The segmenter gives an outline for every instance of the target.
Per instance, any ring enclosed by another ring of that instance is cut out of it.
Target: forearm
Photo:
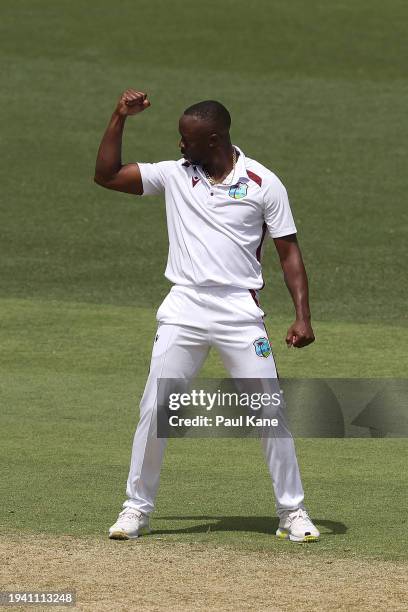
[[[284,279],[292,298],[294,305],[297,319],[310,320],[311,316],[309,302],[308,280],[304,264],[300,252],[292,253],[290,257],[281,262],[282,269],[284,274]]]
[[[273,239],[278,252],[285,282],[291,295],[294,304],[296,315],[296,320],[289,328],[286,337],[287,346],[301,348],[314,342],[315,338],[311,323],[311,316],[309,304],[308,279],[296,235],[294,234]]]
[[[103,180],[108,181],[121,169],[122,165],[121,157],[122,139],[126,116],[120,115],[115,111],[112,116],[110,121],[101,141],[97,155],[95,171],[95,177]]]

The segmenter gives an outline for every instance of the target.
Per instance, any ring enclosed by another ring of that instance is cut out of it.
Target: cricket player
[[[153,512],[166,440],[157,436],[157,379],[192,379],[200,369],[212,346],[218,351],[226,368],[233,379],[253,378],[277,381],[277,373],[270,343],[263,321],[264,313],[259,305],[258,292],[264,285],[261,266],[261,250],[267,235],[273,238],[295,310],[295,320],[288,330],[285,343],[290,347],[303,348],[314,341],[308,298],[308,280],[296,236],[296,230],[285,187],[275,174],[231,143],[230,134],[231,119],[228,110],[217,101],[203,101],[186,108],[179,121],[181,159],[156,163],[121,163],[122,135],[127,117],[139,114],[151,106],[146,93],[129,88],[121,95],[101,142],[96,161],[95,181],[103,187],[140,196],[165,195],[169,245],[168,259],[165,276],[174,284],[157,312],[158,329],[153,348],[149,375],[140,405],[140,419],[135,433],[126,492],[127,498],[115,524],[109,529],[109,537],[115,539],[133,539],[149,531],[149,515]],[[320,535],[303,506],[304,495],[292,436],[286,429],[286,435],[262,438],[262,445],[274,488],[279,525],[276,536],[298,542],[316,541]]]

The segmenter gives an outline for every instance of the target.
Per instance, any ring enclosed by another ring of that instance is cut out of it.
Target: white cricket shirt
[[[261,254],[266,232],[273,238],[297,233],[285,187],[274,173],[256,161],[245,156],[241,150],[234,145],[239,154],[234,171],[224,180],[224,184],[210,185],[201,166],[193,166],[183,158],[176,161],[164,161],[157,163],[139,163],[143,185],[144,195],[154,195],[165,194],[169,248],[168,259],[165,275],[168,280],[178,285],[207,286],[231,286],[246,289],[259,289],[263,287],[261,264]]]

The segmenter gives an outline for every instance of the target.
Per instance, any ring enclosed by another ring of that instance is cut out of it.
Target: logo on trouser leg
[[[268,338],[264,337],[260,337],[262,338],[259,338],[253,342],[257,356],[267,358],[272,352],[272,351]]]

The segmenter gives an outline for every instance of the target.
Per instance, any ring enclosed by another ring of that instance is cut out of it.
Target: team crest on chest
[[[229,196],[234,199],[240,199],[244,198],[247,194],[248,189],[248,185],[244,182],[239,181],[237,184],[231,186],[228,193]]]
[[[261,357],[266,358],[270,355],[272,351],[268,338],[264,337],[260,337],[262,338],[259,338],[253,342],[257,356]]]

